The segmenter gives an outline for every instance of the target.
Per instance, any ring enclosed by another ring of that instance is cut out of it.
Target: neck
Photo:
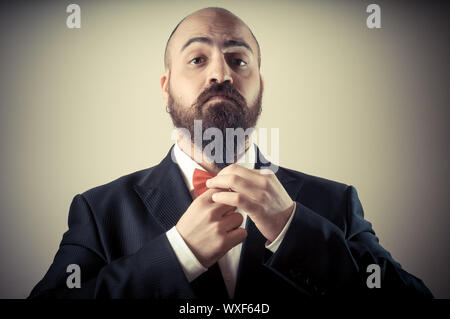
[[[214,163],[205,159],[206,156],[203,154],[202,150],[189,139],[180,134],[178,137],[177,142],[181,150],[189,156],[202,167],[209,172],[216,175],[220,170]],[[249,148],[250,144],[248,136],[246,136],[245,145],[245,153]],[[244,155],[242,154],[235,154],[235,163],[239,157]],[[197,156],[194,155],[197,154]]]

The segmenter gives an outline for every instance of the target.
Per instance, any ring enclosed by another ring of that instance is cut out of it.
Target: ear
[[[166,106],[168,105],[169,95],[169,72],[170,71],[166,70],[160,79],[160,84],[162,91],[164,101]]]

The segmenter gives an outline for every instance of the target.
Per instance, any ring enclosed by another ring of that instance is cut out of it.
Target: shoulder
[[[312,210],[318,214],[332,222],[341,228],[345,227],[347,211],[349,203],[348,202],[349,194],[354,190],[353,186],[337,181],[281,167],[280,166],[278,175],[282,175],[287,180],[294,185],[288,187],[295,188],[295,196],[294,200]]]
[[[280,166],[279,171],[277,175],[282,176],[284,179],[296,182],[300,186],[303,191],[318,192],[321,194],[327,193],[330,194],[341,194],[346,191],[349,185],[342,182],[329,179],[309,174]]]
[[[138,184],[147,177],[148,177],[156,166],[152,167],[133,172],[123,176],[117,178],[111,181],[101,185],[94,187],[83,192],[81,194],[90,204],[97,203],[115,203],[122,201],[126,198],[135,197],[136,195],[134,188]]]

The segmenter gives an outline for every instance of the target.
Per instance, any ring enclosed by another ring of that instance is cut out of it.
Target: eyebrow
[[[243,47],[247,49],[252,53],[253,53],[253,51],[249,45],[244,41],[234,40],[227,40],[222,43],[223,48],[234,47]],[[190,39],[183,45],[183,46],[180,51],[181,52],[185,49],[191,44],[197,42],[203,43],[207,44],[211,46],[213,45],[213,40],[207,37],[195,37]]]

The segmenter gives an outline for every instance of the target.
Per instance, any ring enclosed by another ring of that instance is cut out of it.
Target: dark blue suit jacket
[[[69,230],[64,234],[53,262],[45,276],[32,290],[30,297],[71,298],[200,298],[221,296],[226,299],[225,287],[218,271],[217,264],[193,282],[188,282],[165,234],[180,218],[192,201],[177,164],[171,161],[170,151],[160,164],[122,177],[105,185],[97,187],[75,196],[71,205],[68,220]],[[318,295],[333,296],[353,295],[432,296],[421,280],[406,272],[379,243],[370,223],[364,220],[362,207],[354,187],[280,167],[275,174],[296,204],[293,220],[278,250],[273,254],[263,246],[266,241],[250,219],[246,220],[248,235],[243,244],[235,294],[235,299],[248,298],[266,300],[281,298],[295,298]],[[365,270],[370,263],[381,266],[381,288],[369,289],[365,283],[369,274]],[[81,270],[81,288],[68,288],[66,284],[68,264],[78,264]],[[257,162],[255,168],[261,168],[266,161],[257,148]]]

